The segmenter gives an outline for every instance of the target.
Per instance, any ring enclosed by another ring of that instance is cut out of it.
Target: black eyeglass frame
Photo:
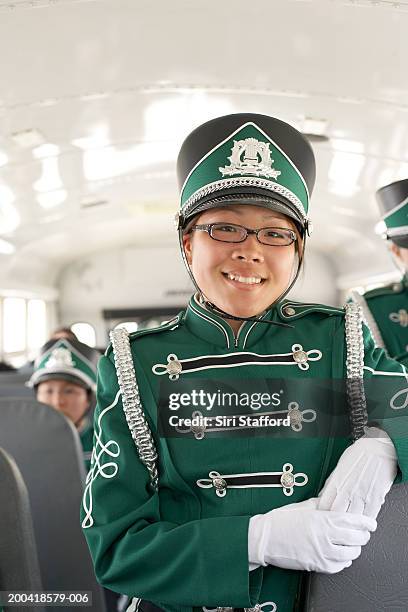
[[[232,244],[238,244],[243,242],[247,239],[248,235],[254,234],[260,244],[267,246],[287,247],[297,241],[297,236],[294,230],[289,228],[275,227],[265,227],[257,229],[252,229],[238,224],[219,222],[195,225],[190,228],[189,233],[196,230],[207,232],[212,239],[216,241]],[[275,245],[260,241],[258,233],[264,230],[283,230],[289,232],[291,238],[291,242],[287,244],[277,244]],[[245,236],[240,240],[233,241],[229,240],[222,240],[213,236],[212,233],[212,228],[215,226],[231,226],[245,230]]]

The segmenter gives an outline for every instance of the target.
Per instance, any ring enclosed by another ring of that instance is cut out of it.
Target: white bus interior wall
[[[378,187],[408,176],[408,97],[406,63],[408,55],[408,1],[391,2],[387,0],[257,0],[251,3],[241,0],[212,3],[202,0],[151,3],[147,1],[20,0],[0,2],[0,56],[10,60],[1,62],[0,135],[0,295],[31,295],[50,303],[48,327],[85,321],[96,327],[98,347],[108,342],[101,311],[107,308],[184,306],[191,288],[179,254],[173,220],[178,204],[175,162],[180,143],[194,127],[211,118],[231,112],[255,112],[277,116],[310,135],[317,161],[317,179],[309,213],[315,229],[307,245],[306,271],[290,297],[341,305],[350,287],[375,285],[399,276],[380,237],[374,231],[380,215],[373,195]]]

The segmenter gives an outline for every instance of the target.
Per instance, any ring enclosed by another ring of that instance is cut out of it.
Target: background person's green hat
[[[86,389],[95,392],[96,388],[97,365],[100,355],[98,351],[78,341],[70,340],[64,338],[50,340],[42,347],[34,365],[34,371],[28,383],[29,387],[35,387],[41,383],[50,380],[66,380],[81,386]]]
[[[260,114],[243,113],[224,116],[207,122],[195,129],[184,141],[177,160],[177,171],[181,194],[181,203],[179,215],[179,227],[184,228],[192,217],[204,210],[233,203],[254,204],[269,208],[290,216],[297,221],[302,230],[309,229],[309,200],[315,181],[315,160],[311,146],[304,136],[290,125],[278,119]]]
[[[392,183],[379,189],[376,194],[378,203],[383,214],[382,219],[386,226],[386,238],[389,239],[397,245],[404,248],[408,248],[408,179],[404,179]]]

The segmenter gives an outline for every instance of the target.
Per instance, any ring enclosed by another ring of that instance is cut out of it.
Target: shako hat
[[[408,179],[404,179],[392,183],[379,189],[376,194],[378,203],[383,214],[382,218],[386,226],[386,237],[402,248],[408,248]]]
[[[315,158],[310,144],[300,132],[285,122],[270,116],[250,113],[242,113],[223,116],[209,121],[195,129],[183,142],[177,161],[177,172],[181,195],[181,203],[178,219],[179,228],[184,228],[190,219],[198,213],[211,208],[227,205],[231,203],[254,204],[276,210],[295,219],[302,229],[310,233],[309,210],[309,200],[315,181]]]
[[[28,383],[29,387],[34,387],[43,382],[54,379],[63,379],[81,386],[88,390],[95,392],[96,386],[97,365],[100,355],[98,351],[78,341],[63,338],[59,339],[53,339],[49,341],[42,347],[34,365],[34,371]]]

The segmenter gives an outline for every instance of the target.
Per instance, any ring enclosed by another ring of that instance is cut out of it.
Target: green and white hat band
[[[85,385],[93,391],[96,391],[96,366],[89,360],[66,339],[61,339],[51,345],[49,349],[38,357],[35,363],[35,370],[29,381],[29,386],[33,387],[40,382],[47,380],[47,377],[56,378],[59,373],[63,378],[77,379],[79,384]]]
[[[382,218],[387,228],[387,234],[389,237],[398,236],[408,236],[408,197],[384,215]]]
[[[196,163],[188,175],[181,190],[181,212],[186,218],[199,202],[211,194],[230,189],[243,188],[257,188],[269,193],[270,197],[275,196],[279,199],[284,199],[295,207],[301,219],[307,218],[309,206],[309,192],[305,181],[301,173],[284,151],[258,126],[253,122],[247,122],[233,132],[212,149]]]

